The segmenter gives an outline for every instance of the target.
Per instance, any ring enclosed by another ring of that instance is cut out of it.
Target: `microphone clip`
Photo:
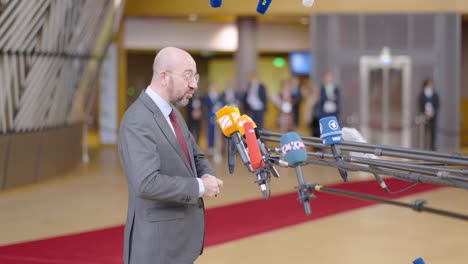
[[[260,186],[262,194],[264,199],[267,200],[271,197],[271,188],[270,181],[271,183],[270,171],[264,168],[260,168],[256,170],[255,169],[254,173],[256,176],[255,184],[256,183]]]
[[[315,194],[313,192],[314,188],[314,184],[306,183],[302,183],[304,184],[300,184],[294,188],[298,190],[299,197],[298,198],[298,199],[302,204],[307,203],[311,200],[316,198]]]
[[[279,163],[280,159],[281,158],[274,156],[269,155],[271,154],[267,154],[262,157],[264,164],[265,164],[264,169],[268,170],[274,177],[278,178],[281,176],[274,165],[282,165]]]
[[[286,161],[282,160],[280,156],[276,155],[269,155],[266,157],[264,157],[264,161],[272,166],[273,166],[273,164],[277,165],[281,167],[289,167],[289,165]]]

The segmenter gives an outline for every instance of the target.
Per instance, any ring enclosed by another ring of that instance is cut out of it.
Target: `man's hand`
[[[213,176],[208,174],[204,174],[200,179],[201,179],[204,185],[205,190],[203,196],[203,198],[210,198],[214,197],[218,195],[223,184],[223,182],[219,179]]]

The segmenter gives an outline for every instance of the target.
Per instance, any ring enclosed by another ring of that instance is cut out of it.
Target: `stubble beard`
[[[172,104],[178,108],[187,106],[189,102],[189,99],[186,98],[186,93],[184,93],[179,97]],[[170,83],[170,88],[169,88],[174,94],[172,95],[175,95],[176,91],[174,82],[171,78]]]
[[[189,99],[185,98],[185,93],[184,95],[177,99],[176,103],[176,107],[184,107],[188,105],[189,101]]]

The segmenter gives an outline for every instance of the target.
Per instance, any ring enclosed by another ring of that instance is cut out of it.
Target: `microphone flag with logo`
[[[321,133],[320,137],[322,140],[324,145],[331,146],[331,150],[333,154],[335,160],[339,163],[343,163],[343,157],[340,150],[339,145],[343,141],[342,136],[342,132],[337,120],[335,116],[331,116],[329,117],[322,118],[319,120],[320,128],[320,133]],[[344,182],[348,181],[347,171],[339,167],[338,171]]]
[[[281,137],[280,141],[280,145],[283,157],[287,163],[295,168],[298,183],[298,187],[297,185],[299,199],[303,205],[306,216],[311,214],[310,202],[309,204],[310,197],[308,189],[308,186],[305,182],[302,171],[301,165],[306,161],[307,157],[307,152],[304,144],[300,136],[295,132],[288,132]]]
[[[257,128],[256,124],[255,123],[248,115],[244,114],[238,118],[236,122],[237,122],[238,130],[239,128],[239,133],[244,136],[246,132],[245,132],[244,128],[244,124],[247,122],[253,123],[252,124],[253,129]]]
[[[225,106],[217,111],[217,122],[224,135],[225,136],[232,139],[237,148],[237,152],[240,156],[244,165],[248,168],[249,171],[253,171],[252,170],[251,162],[244,144],[242,135],[240,134],[239,129],[237,122],[240,116],[239,109],[234,107],[229,106]]]
[[[337,121],[336,117],[332,116],[328,117],[327,117],[320,119],[320,137],[322,140],[324,145],[329,146],[333,144],[337,144],[342,143],[342,132],[340,127]]]
[[[231,137],[231,135],[235,132],[239,132],[239,129],[237,125],[237,119],[240,117],[239,110],[236,108],[228,106],[224,106],[224,107],[217,111],[217,122],[223,134],[227,137]]]
[[[306,161],[307,157],[307,152],[304,144],[299,135],[295,132],[288,132],[281,137],[280,143],[282,154],[286,162],[291,166],[296,166]]]

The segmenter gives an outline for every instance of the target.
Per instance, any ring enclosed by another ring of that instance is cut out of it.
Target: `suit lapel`
[[[156,122],[167,139],[182,160],[189,171],[194,176],[193,172],[186,160],[185,156],[180,146],[174,133],[168,123],[163,114],[157,106],[149,96],[143,91],[139,98],[149,110],[153,112],[153,116]],[[189,147],[187,138],[186,140],[188,149],[189,149],[190,158],[193,166],[193,153],[191,150],[191,146]],[[180,119],[178,116],[178,121]],[[179,122],[180,125],[180,120]]]

